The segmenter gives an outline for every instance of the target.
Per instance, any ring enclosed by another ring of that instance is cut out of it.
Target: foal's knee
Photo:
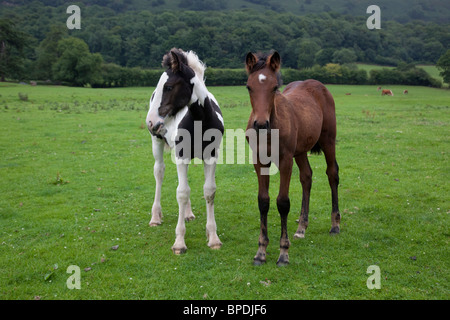
[[[179,186],[177,189],[177,200],[179,203],[186,202],[186,204],[189,200],[190,196],[190,190],[189,186]]]
[[[213,203],[214,201],[216,190],[216,186],[214,185],[204,185],[204,196],[205,200],[209,203]]]
[[[277,199],[277,207],[280,214],[288,214],[290,210],[290,201],[289,197],[280,197],[280,195]]]
[[[258,206],[261,213],[263,213],[267,214],[267,213],[269,210],[270,204],[270,200],[269,196],[264,197],[262,196],[258,196]]]

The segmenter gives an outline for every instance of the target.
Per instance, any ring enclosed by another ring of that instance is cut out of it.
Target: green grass
[[[440,73],[439,69],[434,65],[418,65],[417,67],[424,69],[424,70],[434,78],[441,80],[444,85],[444,86],[448,87],[448,84],[444,82],[444,80]]]
[[[269,237],[267,264],[256,268],[251,263],[258,246],[259,216],[257,205],[257,181],[252,165],[219,165],[217,169],[216,222],[223,247],[216,252],[207,248],[205,204],[202,198],[203,171],[201,165],[191,165],[189,173],[193,211],[197,219],[187,224],[186,243],[189,251],[180,257],[171,253],[177,219],[176,186],[176,169],[166,153],[166,170],[162,201],[164,224],[156,228],[148,227],[154,192],[153,164],[150,136],[144,124],[152,88],[95,89],[42,86],[33,87],[2,82],[0,86],[0,148],[2,156],[0,160],[0,299],[200,299],[449,299],[449,212],[449,111],[450,91],[419,87],[408,87],[409,95],[402,95],[403,86],[392,86],[395,97],[381,96],[374,86],[328,86],[336,101],[338,128],[337,160],[340,166],[340,183],[341,235],[329,237],[331,203],[323,156],[309,157],[314,172],[310,211],[310,224],[305,239],[292,241],[289,266],[279,269],[275,263],[278,256],[280,224],[275,202],[278,186],[278,176],[272,177],[270,190]],[[245,128],[250,110],[248,95],[244,87],[211,87],[221,105],[227,129]],[[287,225],[292,240],[301,204],[301,188],[295,167],[291,187],[291,212]],[[81,290],[68,290],[66,268],[74,264],[81,268]],[[366,268],[377,264],[381,270],[381,290],[368,290]],[[27,102],[19,99],[19,93],[28,97]]]

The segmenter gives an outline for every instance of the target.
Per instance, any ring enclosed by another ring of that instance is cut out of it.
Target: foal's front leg
[[[261,165],[255,163],[255,170],[257,174],[258,180],[258,205],[260,213],[260,234],[258,244],[258,249],[257,253],[254,258],[254,265],[260,265],[266,263],[266,251],[269,241],[267,229],[267,217],[270,205],[269,191],[269,187],[270,175],[261,175]]]
[[[162,220],[161,197],[161,189],[163,181],[165,169],[165,166],[163,158],[164,146],[165,142],[163,140],[156,137],[152,136],[152,150],[155,161],[154,168],[154,175],[156,183],[155,192],[154,202],[152,208],[152,217],[149,225],[153,227],[161,224]]]
[[[186,230],[185,225],[185,214],[189,203],[190,193],[190,189],[188,183],[187,174],[188,168],[188,164],[182,163],[178,163],[177,166],[178,180],[177,195],[177,199],[179,207],[179,213],[178,222],[176,228],[176,239],[174,244],[172,247],[174,254],[180,254],[184,253],[187,249],[184,238]]]
[[[289,188],[291,177],[293,160],[291,156],[287,155],[280,160],[280,184],[279,193],[277,199],[277,207],[280,215],[281,223],[280,251],[280,254],[277,263],[278,266],[284,266],[289,264],[289,257],[288,253],[290,245],[290,243],[287,231],[287,222],[288,216],[290,209]]]

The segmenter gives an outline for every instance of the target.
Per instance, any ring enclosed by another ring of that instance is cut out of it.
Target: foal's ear
[[[251,73],[251,71],[256,63],[257,63],[257,57],[251,52],[249,52],[246,57],[246,69],[248,73]]]
[[[171,62],[171,68],[174,73],[181,70],[181,62],[177,52],[173,50],[169,52],[170,53],[172,57]]]
[[[281,64],[281,58],[278,52],[276,51],[270,56],[269,57],[267,62],[271,69],[276,72],[279,71]]]

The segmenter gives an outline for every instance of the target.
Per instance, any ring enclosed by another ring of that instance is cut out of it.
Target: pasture
[[[275,200],[278,190],[278,175],[271,177],[267,264],[256,267],[251,263],[258,247],[259,223],[256,175],[251,164],[222,164],[217,167],[215,209],[218,233],[224,246],[219,250],[209,250],[205,234],[206,215],[203,194],[203,169],[201,165],[191,165],[189,171],[192,207],[197,219],[187,223],[186,242],[189,251],[179,257],[172,254],[178,210],[176,199],[177,174],[167,152],[165,178],[162,190],[163,225],[152,229],[148,225],[154,193],[153,163],[150,134],[144,124],[152,88],[94,89],[0,83],[0,151],[0,299],[192,299],[196,300],[221,299],[449,299],[449,212],[450,91],[430,88],[390,86],[395,96],[381,96],[374,86],[328,86],[336,101],[337,127],[337,158],[340,168],[340,184],[341,234],[329,236],[331,201],[323,154],[309,157],[313,171],[309,223],[305,239],[292,240],[301,206],[301,187],[295,165],[290,189],[291,209],[288,220],[288,230],[291,241],[289,266],[280,268],[275,265],[279,252],[280,222]],[[237,87],[209,87],[222,108],[226,129],[245,129],[250,111],[250,103],[245,86]],[[70,275],[65,271],[71,264],[81,268],[81,290],[68,290],[66,283]],[[381,289],[368,290],[366,269],[372,265],[379,266],[381,273]],[[407,88],[409,95],[400,94]]]

